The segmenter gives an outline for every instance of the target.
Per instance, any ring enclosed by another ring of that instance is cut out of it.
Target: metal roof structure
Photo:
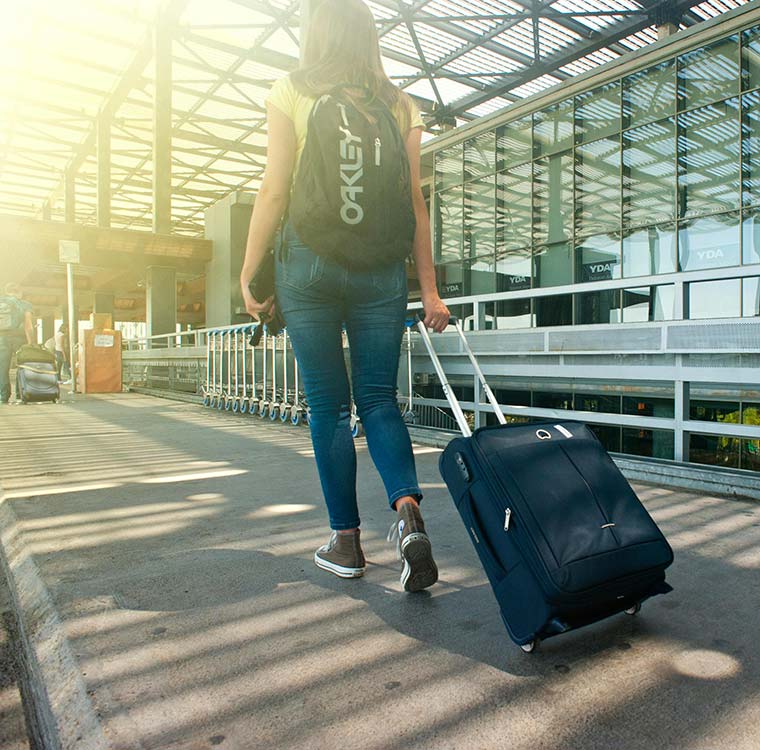
[[[107,182],[110,207],[105,226],[144,230],[154,227],[153,160],[158,100],[156,77],[170,65],[171,233],[193,236],[203,235],[203,209],[234,190],[256,190],[263,172],[266,140],[264,97],[274,81],[297,65],[300,19],[309,0],[79,0],[63,3],[54,0],[35,0],[29,4],[13,3],[0,12],[0,150],[0,213],[104,226],[98,215],[98,181]],[[456,0],[368,0],[379,31],[386,70],[396,83],[420,102],[430,134],[492,112],[655,41],[659,24],[670,22],[684,29],[745,4],[743,0]]]

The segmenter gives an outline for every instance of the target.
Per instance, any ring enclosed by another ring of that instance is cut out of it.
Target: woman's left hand
[[[439,333],[443,332],[449,324],[450,316],[450,311],[437,294],[432,297],[423,299],[423,306],[425,315],[424,322],[425,326]]]

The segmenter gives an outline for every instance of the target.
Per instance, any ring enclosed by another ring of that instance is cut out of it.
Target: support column
[[[153,233],[169,234],[171,230],[171,162],[172,122],[171,118],[172,100],[172,27],[165,15],[157,14],[154,33],[155,84],[153,122],[154,127],[153,150]]]
[[[683,462],[689,460],[689,450],[690,436],[683,423],[690,418],[690,383],[678,379],[674,384],[674,420],[675,424],[674,437],[674,460]],[[683,355],[677,354],[676,359],[677,369],[681,369]]]
[[[76,219],[76,197],[75,174],[71,169],[67,169],[64,175],[64,220],[68,223],[75,223]]]
[[[110,114],[104,112],[99,115],[97,123],[96,145],[97,179],[97,207],[96,212],[97,226],[108,228],[111,224],[111,140],[110,129],[111,121]]]
[[[213,241],[213,258],[206,266],[205,292],[206,326],[219,326],[252,321],[245,310],[240,289],[239,277],[244,257],[250,219],[254,201],[253,194],[233,193],[206,209],[204,213],[205,225],[205,238]]]
[[[146,312],[147,332],[148,336],[172,333],[176,332],[177,313],[176,290],[176,269],[167,267],[151,266],[147,268],[146,279]]]
[[[55,330],[55,318],[52,316],[46,316],[41,318],[41,327],[42,343],[46,342],[49,339],[54,336]]]

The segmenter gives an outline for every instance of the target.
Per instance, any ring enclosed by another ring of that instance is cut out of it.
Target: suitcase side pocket
[[[462,493],[457,505],[460,513],[466,526],[489,579],[493,585],[503,579],[507,572],[491,544],[478,514],[470,488]]]

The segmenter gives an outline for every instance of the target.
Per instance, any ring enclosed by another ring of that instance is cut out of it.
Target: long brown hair
[[[305,40],[301,65],[290,76],[295,88],[304,95],[317,97],[330,92],[338,85],[364,90],[367,101],[378,99],[402,116],[401,133],[408,131],[411,120],[409,97],[392,83],[383,69],[375,22],[369,7],[361,0],[321,0],[311,16]]]

